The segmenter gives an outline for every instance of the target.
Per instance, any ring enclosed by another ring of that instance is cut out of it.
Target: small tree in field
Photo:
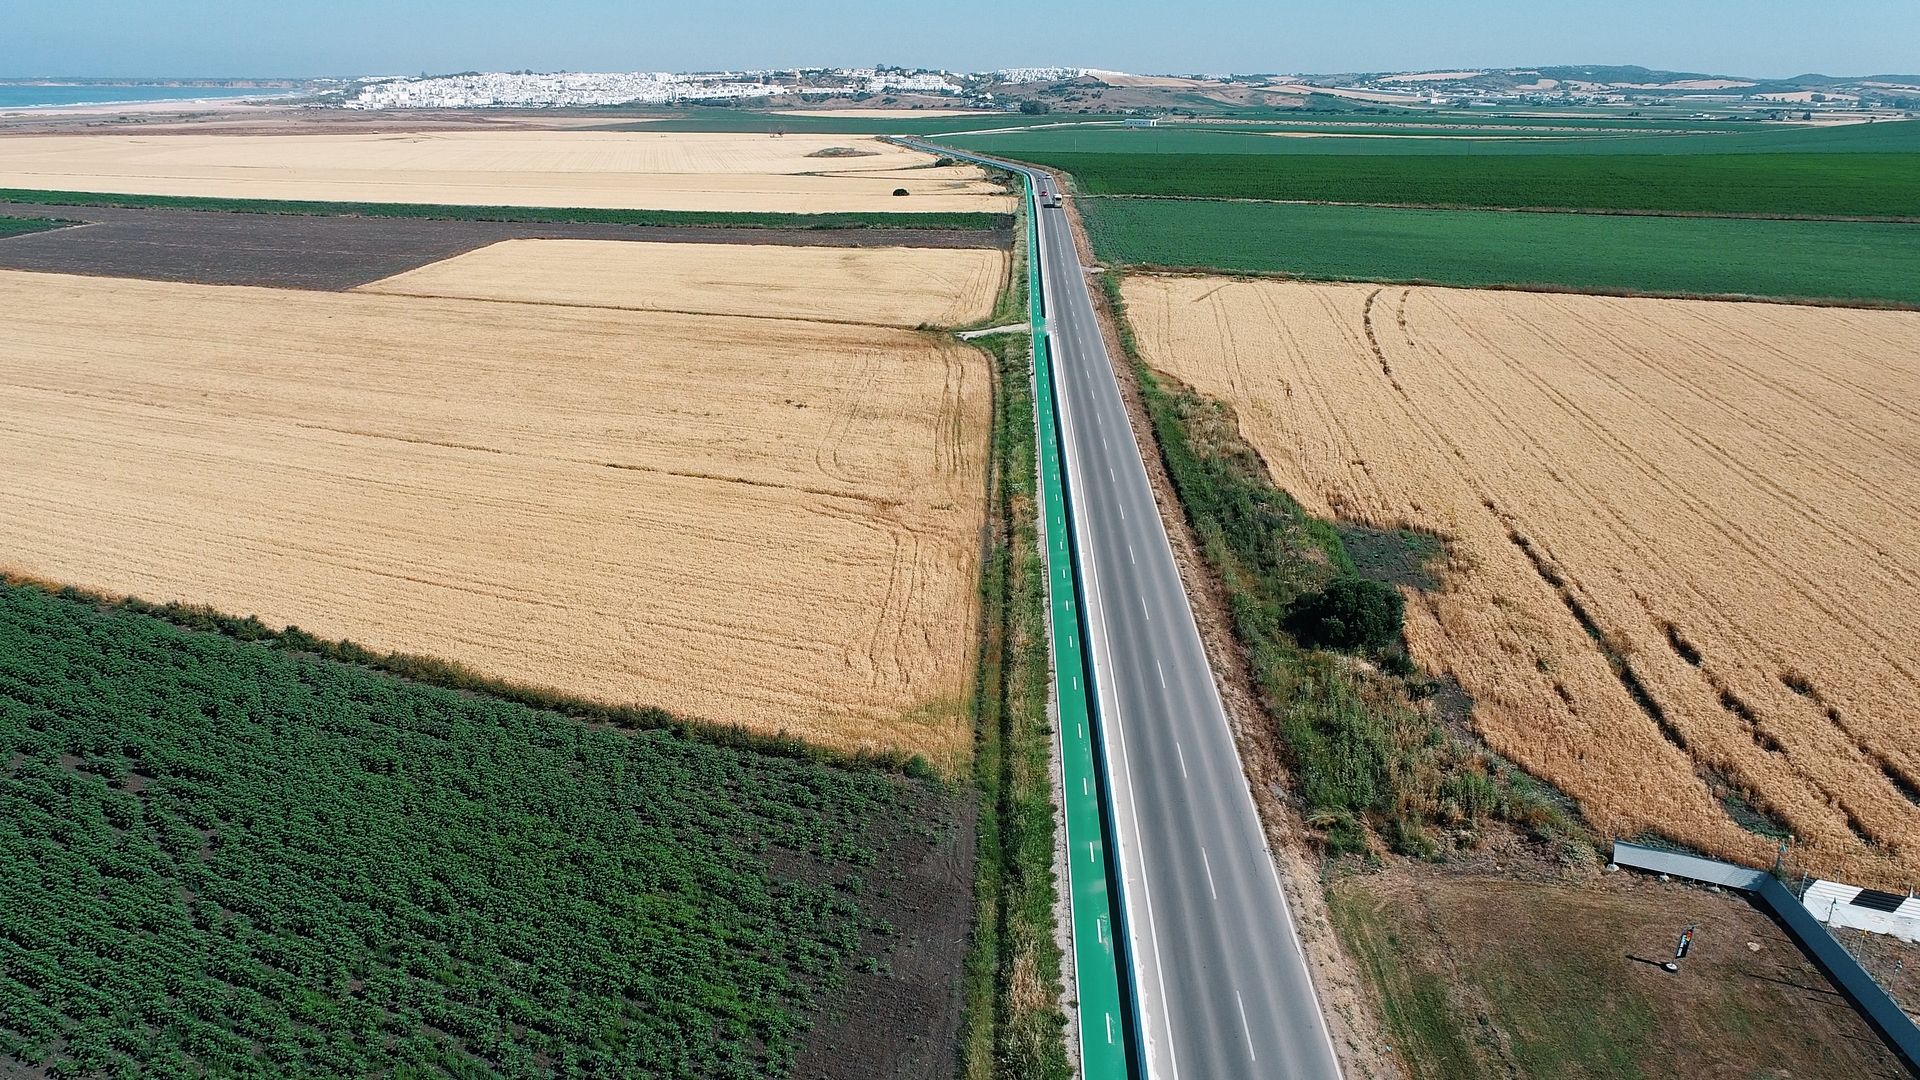
[[[1320,592],[1301,597],[1292,604],[1287,617],[1288,629],[1303,646],[1350,652],[1381,653],[1400,641],[1404,620],[1404,597],[1395,587],[1350,575],[1335,579]]]

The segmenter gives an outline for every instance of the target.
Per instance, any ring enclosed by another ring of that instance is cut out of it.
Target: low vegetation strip
[[[1463,208],[1532,209],[1829,218],[1920,219],[1920,154],[1622,155],[1447,155],[1389,156],[1293,155],[1280,159],[1244,154],[1155,155],[1028,152],[1025,157],[1072,174],[1079,190],[1093,195],[1138,195]]]
[[[1023,337],[987,340],[996,367],[992,539],[983,585],[987,612],[975,762],[977,783],[982,802],[974,952],[970,972],[970,1020],[962,1074],[968,1080],[1068,1080],[1074,1073],[1067,1060],[1060,998],[1063,956],[1055,937],[1056,890],[1053,873],[1056,828],[1051,769],[1053,733],[1048,694],[1051,671],[1045,619],[1045,567],[1038,544],[1034,411],[1029,350]]]
[[[642,226],[780,229],[835,229],[1004,230],[1011,225],[1011,215],[987,212],[860,212],[792,213],[655,210],[330,201],[129,194],[8,188],[0,190],[0,202],[141,209],[175,209],[232,213],[403,218],[461,221],[604,224]]]
[[[1578,799],[1584,815],[1609,836],[1649,831],[1747,865],[1769,866],[1784,836],[1813,873],[1900,890],[1920,872],[1920,761],[1911,732],[1920,685],[1912,645],[1920,602],[1920,536],[1911,528],[1920,451],[1908,437],[1920,388],[1920,313],[1138,275],[1127,278],[1126,298],[1148,362],[1232,409],[1219,426],[1257,447],[1259,467],[1312,514],[1377,531],[1405,530],[1445,539],[1434,588],[1412,589],[1405,609],[1413,660],[1456,681],[1472,699],[1472,725],[1498,750]]]
[[[71,223],[55,219],[19,218],[0,216],[0,238],[60,228]]]
[[[330,1074],[787,1076],[822,1003],[864,968],[911,967],[925,933],[891,895],[914,862],[953,842],[956,806],[944,789],[871,770],[837,768],[588,725],[516,704],[414,684],[271,644],[244,642],[12,583],[0,587],[0,1065],[51,1075]]]
[[[1422,210],[1185,200],[1089,198],[1078,203],[1097,251],[1105,261],[1123,264],[1282,274],[1313,279],[1385,281],[1684,296],[1739,296],[1868,304],[1920,305],[1920,224],[1820,222]]]

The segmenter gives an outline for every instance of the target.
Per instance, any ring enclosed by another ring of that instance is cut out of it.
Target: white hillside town
[[[687,102],[786,98],[804,94],[833,95],[905,93],[919,95],[962,96],[968,76],[945,72],[886,68],[844,68],[696,73],[646,72],[587,73],[499,72],[371,79],[347,91],[342,106],[358,109],[566,108],[623,105],[667,105]]]

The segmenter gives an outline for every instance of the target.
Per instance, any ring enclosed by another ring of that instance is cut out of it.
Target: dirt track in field
[[[195,602],[385,649],[444,656],[498,677],[795,735],[842,749],[905,748],[950,766],[967,755],[989,400],[988,372],[978,352],[912,331],[805,322],[0,273],[0,550],[11,569],[105,591]]]
[[[1409,636],[1417,659],[1431,672],[1454,675],[1476,699],[1475,723],[1495,747],[1574,795],[1597,826],[1621,836],[1652,829],[1721,856],[1769,864],[1775,844],[1736,821],[1722,795],[1740,793],[1798,836],[1797,856],[1818,873],[1897,888],[1920,879],[1920,651],[1920,529],[1920,315],[1761,305],[1136,276],[1125,291],[1150,364],[1232,405],[1280,484],[1316,514],[1443,534],[1453,545],[1444,587],[1409,603]]]
[[[931,168],[931,157],[867,136],[848,135],[575,131],[497,130],[305,135],[18,135],[0,140],[0,188],[319,201],[757,212],[1012,212],[1013,198],[972,165]],[[865,151],[858,157],[810,156],[836,146]]]
[[[841,248],[790,246],[748,249],[716,245],[625,243],[566,240],[526,240],[501,243],[362,287],[362,291],[399,295],[447,297],[875,324],[901,327],[966,325],[989,315],[1008,269],[1007,253],[988,249],[927,250],[898,247]]]
[[[186,282],[335,290],[349,289],[503,241],[525,239],[629,240],[656,243],[736,245],[803,245],[817,247],[1006,248],[1011,238],[1005,230],[761,229],[453,221],[400,218],[274,215],[159,209],[132,209],[0,203],[0,216],[50,218],[89,223],[84,227],[0,239],[0,269]]]

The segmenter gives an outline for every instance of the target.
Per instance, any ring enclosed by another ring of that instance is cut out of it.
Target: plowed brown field
[[[533,239],[502,242],[361,287],[366,292],[570,304],[623,308],[874,323],[904,327],[964,325],[988,315],[1007,271],[1007,253],[999,249],[762,246]]]
[[[906,330],[787,321],[0,273],[0,565],[38,577],[148,598],[187,600],[385,649],[439,655],[507,679],[793,734],[844,749],[900,747],[948,764],[966,755],[990,393],[985,361],[974,351]]]
[[[1767,864],[1775,844],[1739,826],[1709,785],[1728,784],[1792,828],[1800,857],[1817,872],[1897,887],[1920,878],[1920,405],[1920,314],[1761,305],[1136,276],[1124,290],[1149,363],[1231,404],[1279,483],[1312,511],[1377,526],[1428,529],[1452,541],[1445,587],[1409,603],[1409,635],[1416,658],[1432,672],[1453,674],[1476,699],[1475,723],[1496,748],[1575,795],[1596,825],[1619,836],[1653,829],[1719,855]]]
[[[517,131],[294,135],[60,135],[8,137],[0,147],[0,188],[324,201],[758,212],[1011,212],[1013,199],[972,166],[929,168],[928,156],[865,136],[716,133]],[[854,147],[866,153],[855,157],[811,157],[829,147]],[[895,188],[906,188],[912,197],[895,197]]]

